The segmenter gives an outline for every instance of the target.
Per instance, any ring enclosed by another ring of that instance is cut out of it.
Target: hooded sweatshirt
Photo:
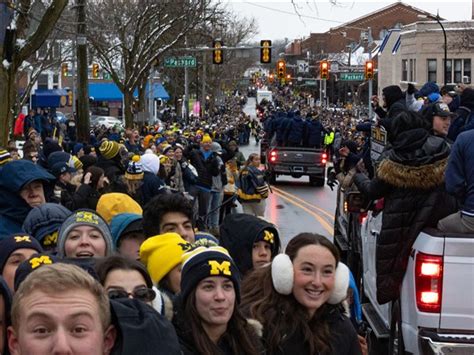
[[[220,227],[220,245],[228,250],[242,275],[244,275],[253,268],[252,257],[253,244],[257,238],[263,234],[265,230],[269,231],[275,236],[272,248],[272,258],[279,252],[280,246],[279,232],[274,225],[258,217],[246,214],[231,214],[226,216]]]

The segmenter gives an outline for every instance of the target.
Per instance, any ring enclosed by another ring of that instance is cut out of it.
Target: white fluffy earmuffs
[[[283,295],[288,295],[292,293],[294,280],[294,273],[292,261],[287,254],[278,254],[273,260],[271,266],[271,273],[273,286],[277,292]],[[329,304],[337,304],[346,299],[349,285],[349,268],[343,263],[339,261],[335,274],[335,284],[334,289],[328,301]]]

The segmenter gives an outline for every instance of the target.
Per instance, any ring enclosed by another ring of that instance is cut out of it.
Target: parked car
[[[106,128],[110,128],[116,126],[122,126],[122,121],[115,117],[111,116],[96,116],[95,118],[91,118],[91,125],[94,126],[100,126],[104,125]]]

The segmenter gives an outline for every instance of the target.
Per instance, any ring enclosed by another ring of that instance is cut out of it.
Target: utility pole
[[[184,79],[185,83],[184,82],[185,86],[184,100],[183,104],[184,112],[183,111],[185,121],[188,122],[189,118],[189,85],[188,68],[189,67],[185,66],[184,71],[184,75],[185,75]],[[187,35],[185,38],[185,46],[187,47],[188,44],[187,39]]]
[[[78,128],[77,131],[79,140],[86,141],[89,139],[89,131],[90,127],[89,116],[88,76],[87,46],[86,29],[86,0],[77,0],[77,20],[78,24],[77,31],[77,53],[78,73],[77,77],[78,81],[78,91],[77,124]]]
[[[76,108],[76,100],[77,96],[76,87],[76,59],[77,53],[76,55],[77,49],[77,37],[76,35],[73,41],[72,56],[72,95],[73,99],[72,100],[72,111],[73,117],[75,117],[77,113]]]
[[[201,97],[201,117],[204,117],[205,112],[206,100],[206,63],[207,59],[206,52],[203,52],[203,71],[202,78]]]

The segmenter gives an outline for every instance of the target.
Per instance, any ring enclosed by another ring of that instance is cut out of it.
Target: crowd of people
[[[260,125],[243,113],[240,99],[231,97],[225,106],[204,121],[192,118],[187,122],[176,120],[157,125],[129,129],[94,127],[87,142],[78,142],[74,131],[42,135],[32,126],[25,127],[25,142],[21,153],[14,142],[0,152],[0,241],[0,317],[3,321],[0,337],[2,353],[22,354],[81,353],[143,354],[161,352],[168,354],[283,354],[293,351],[308,353],[360,354],[366,341],[356,333],[357,322],[351,318],[348,297],[350,273],[340,259],[338,251],[326,238],[316,234],[304,233],[293,237],[284,254],[277,226],[263,218],[269,187],[261,169],[260,154],[252,153],[246,158],[238,148],[247,143]],[[236,213],[237,200],[241,204],[243,213]]]
[[[341,262],[338,249],[325,237],[308,232],[293,236],[284,250],[277,226],[263,218],[270,189],[261,167],[260,154],[243,155],[239,149],[261,125],[270,144],[308,148],[325,148],[334,158],[336,172],[328,175],[328,185],[334,188],[336,174],[350,174],[353,183],[372,199],[385,198],[383,226],[377,243],[378,299],[382,304],[396,298],[411,242],[421,229],[430,225],[472,233],[474,213],[473,175],[470,168],[474,94],[473,89],[438,88],[430,82],[417,92],[411,85],[405,93],[397,85],[383,89],[383,109],[374,97],[374,108],[379,118],[376,125],[385,127],[389,141],[379,160],[372,164],[370,153],[371,122],[354,116],[354,111],[310,107],[305,97],[285,88],[274,92],[274,102],[259,105],[260,124],[243,113],[241,98],[233,97],[206,119],[192,118],[188,121],[173,120],[156,125],[127,129],[94,127],[87,142],[77,142],[74,119],[44,135],[24,121],[24,143],[21,155],[14,141],[0,151],[0,348],[3,354],[85,353],[90,354],[149,354],[159,352],[170,354],[367,354],[367,342],[363,336],[358,291],[347,267]],[[241,203],[243,213],[235,213],[236,201]]]

